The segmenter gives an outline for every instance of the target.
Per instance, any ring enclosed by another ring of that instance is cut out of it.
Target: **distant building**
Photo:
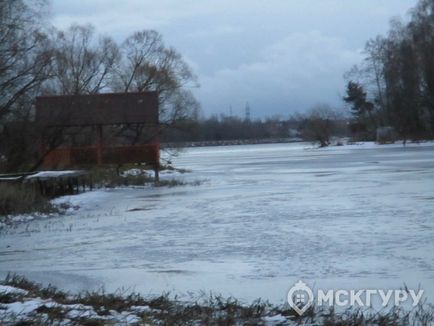
[[[376,140],[378,144],[394,143],[396,140],[396,135],[397,135],[394,128],[390,126],[385,126],[383,127],[378,127],[376,131]]]

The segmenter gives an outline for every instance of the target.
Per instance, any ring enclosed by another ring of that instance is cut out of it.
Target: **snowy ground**
[[[211,291],[250,301],[260,297],[276,303],[284,302],[288,289],[300,278],[316,288],[336,289],[341,288],[357,289],[376,288],[423,287],[428,300],[434,301],[434,143],[404,146],[400,145],[379,146],[370,144],[314,149],[305,144],[278,144],[188,149],[174,160],[175,167],[193,170],[181,177],[187,181],[208,180],[199,186],[184,186],[169,188],[143,188],[97,191],[63,199],[80,208],[71,210],[67,216],[33,221],[0,231],[0,276],[5,276],[8,271],[16,272],[36,281],[55,284],[63,289],[75,291],[103,286],[109,291],[125,287],[147,294],[160,294],[163,290],[186,295],[190,292]]]

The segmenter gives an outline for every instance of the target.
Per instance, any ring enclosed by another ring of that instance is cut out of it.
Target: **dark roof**
[[[36,102],[36,121],[47,126],[74,126],[97,125],[124,124],[135,123],[158,124],[158,96],[156,92],[143,92],[139,93],[111,93],[91,95],[79,95],[51,96],[37,97]]]

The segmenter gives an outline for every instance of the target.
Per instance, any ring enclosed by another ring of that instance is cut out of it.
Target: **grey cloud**
[[[303,110],[319,102],[341,105],[339,98],[344,86],[343,73],[360,60],[360,51],[368,39],[387,31],[389,19],[397,15],[404,15],[418,1],[414,0],[369,0],[359,1],[337,0],[275,0],[271,1],[255,0],[185,0],[181,1],[169,0],[150,1],[146,0],[91,0],[83,2],[68,0],[53,0],[53,16],[56,26],[63,28],[73,22],[90,23],[96,26],[98,32],[111,35],[120,41],[133,32],[142,29],[156,29],[162,33],[167,43],[180,51],[197,73],[202,88],[194,91],[201,102],[205,113],[209,114],[227,111],[230,104],[240,112],[248,100],[255,115],[260,116],[277,113],[286,113],[296,110]]]
[[[198,91],[198,97],[205,99],[212,97],[215,101],[207,108],[212,112],[217,113],[231,104],[237,107],[242,107],[247,100],[254,106],[254,102],[261,102],[266,106],[272,103],[278,107],[265,107],[256,114],[260,115],[278,113],[287,113],[305,109],[322,101],[337,105],[339,101],[337,90],[343,87],[343,75],[346,69],[361,60],[360,50],[350,51],[342,40],[324,35],[317,31],[311,32],[290,34],[285,38],[263,50],[261,60],[250,64],[244,64],[235,69],[223,69],[210,76],[204,77],[202,81],[202,89]]]

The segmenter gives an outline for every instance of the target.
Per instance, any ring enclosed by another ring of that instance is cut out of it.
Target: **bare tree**
[[[160,34],[153,30],[143,30],[133,34],[126,39],[121,46],[122,59],[117,71],[116,77],[113,81],[112,87],[115,91],[128,92],[156,91],[159,97],[160,113],[160,125],[162,129],[169,128],[175,128],[181,122],[195,117],[199,114],[200,106],[189,88],[198,86],[197,79],[189,66],[175,49],[166,47]],[[147,133],[144,125],[123,126],[118,130],[118,134],[125,136],[134,144],[140,141],[146,141]]]
[[[421,113],[423,117],[425,128],[429,130],[431,136],[434,136],[434,61],[432,55],[434,52],[434,3],[429,0],[421,0],[412,12],[412,21],[408,27],[413,41],[417,59],[420,77],[420,85],[421,89],[420,96],[420,101]]]
[[[369,84],[373,85],[373,95],[375,102],[379,107],[379,111],[383,112],[387,112],[387,107],[388,103],[386,93],[385,91],[386,87],[384,80],[384,61],[386,42],[384,38],[378,36],[378,37],[374,39],[367,42],[365,48],[365,52],[367,55],[365,59],[365,65],[366,73],[371,77],[369,80]],[[383,125],[388,122],[383,121]],[[383,118],[384,121],[387,118]]]
[[[359,69],[353,69],[359,74],[352,74],[352,80],[358,81],[367,92],[367,101],[374,103],[372,115],[380,126],[392,126],[404,140],[413,139],[432,138],[434,133],[434,63],[432,56],[434,49],[434,4],[432,0],[420,0],[411,13],[411,18],[409,22],[404,22],[399,19],[392,19],[387,36],[376,38],[367,42],[365,50],[366,57]],[[354,75],[358,75],[362,80],[354,79]]]
[[[198,104],[191,93],[188,88],[198,86],[196,77],[189,66],[175,49],[166,47],[163,42],[161,35],[157,32],[152,30],[144,30],[133,34],[125,40],[121,47],[123,58],[122,62],[117,72],[117,79],[114,83],[114,89],[127,92],[158,91],[160,103],[160,119],[162,123],[170,125],[179,120],[181,120],[188,116],[194,115],[198,108]]]
[[[1,170],[12,170],[27,169],[38,154],[38,132],[32,121],[32,108],[35,96],[39,94],[42,84],[51,77],[51,64],[53,57],[52,43],[47,32],[46,15],[47,3],[42,0],[29,1],[23,0],[16,0],[12,1],[0,1],[0,134],[0,144]]]
[[[338,119],[338,115],[333,109],[326,105],[320,105],[313,108],[309,112],[306,117],[306,121],[302,131],[302,135],[304,139],[316,142],[319,142],[320,146],[323,147],[330,145],[331,141],[331,137],[333,136],[336,129],[336,124]]]
[[[108,88],[108,85],[113,75],[114,70],[120,59],[120,53],[117,44],[109,37],[103,37],[95,42],[94,29],[90,24],[85,26],[73,25],[65,31],[57,31],[55,38],[55,59],[53,63],[53,78],[46,84],[47,92],[62,95],[68,94],[73,95],[98,93]]]
[[[44,30],[45,28],[42,17],[44,13],[45,3],[42,1],[36,1],[31,3],[23,0],[17,0],[13,1],[0,1],[0,117],[1,122],[5,117],[17,110],[22,109],[23,98],[36,90],[49,76],[49,70],[52,57],[52,53],[49,40]]]

